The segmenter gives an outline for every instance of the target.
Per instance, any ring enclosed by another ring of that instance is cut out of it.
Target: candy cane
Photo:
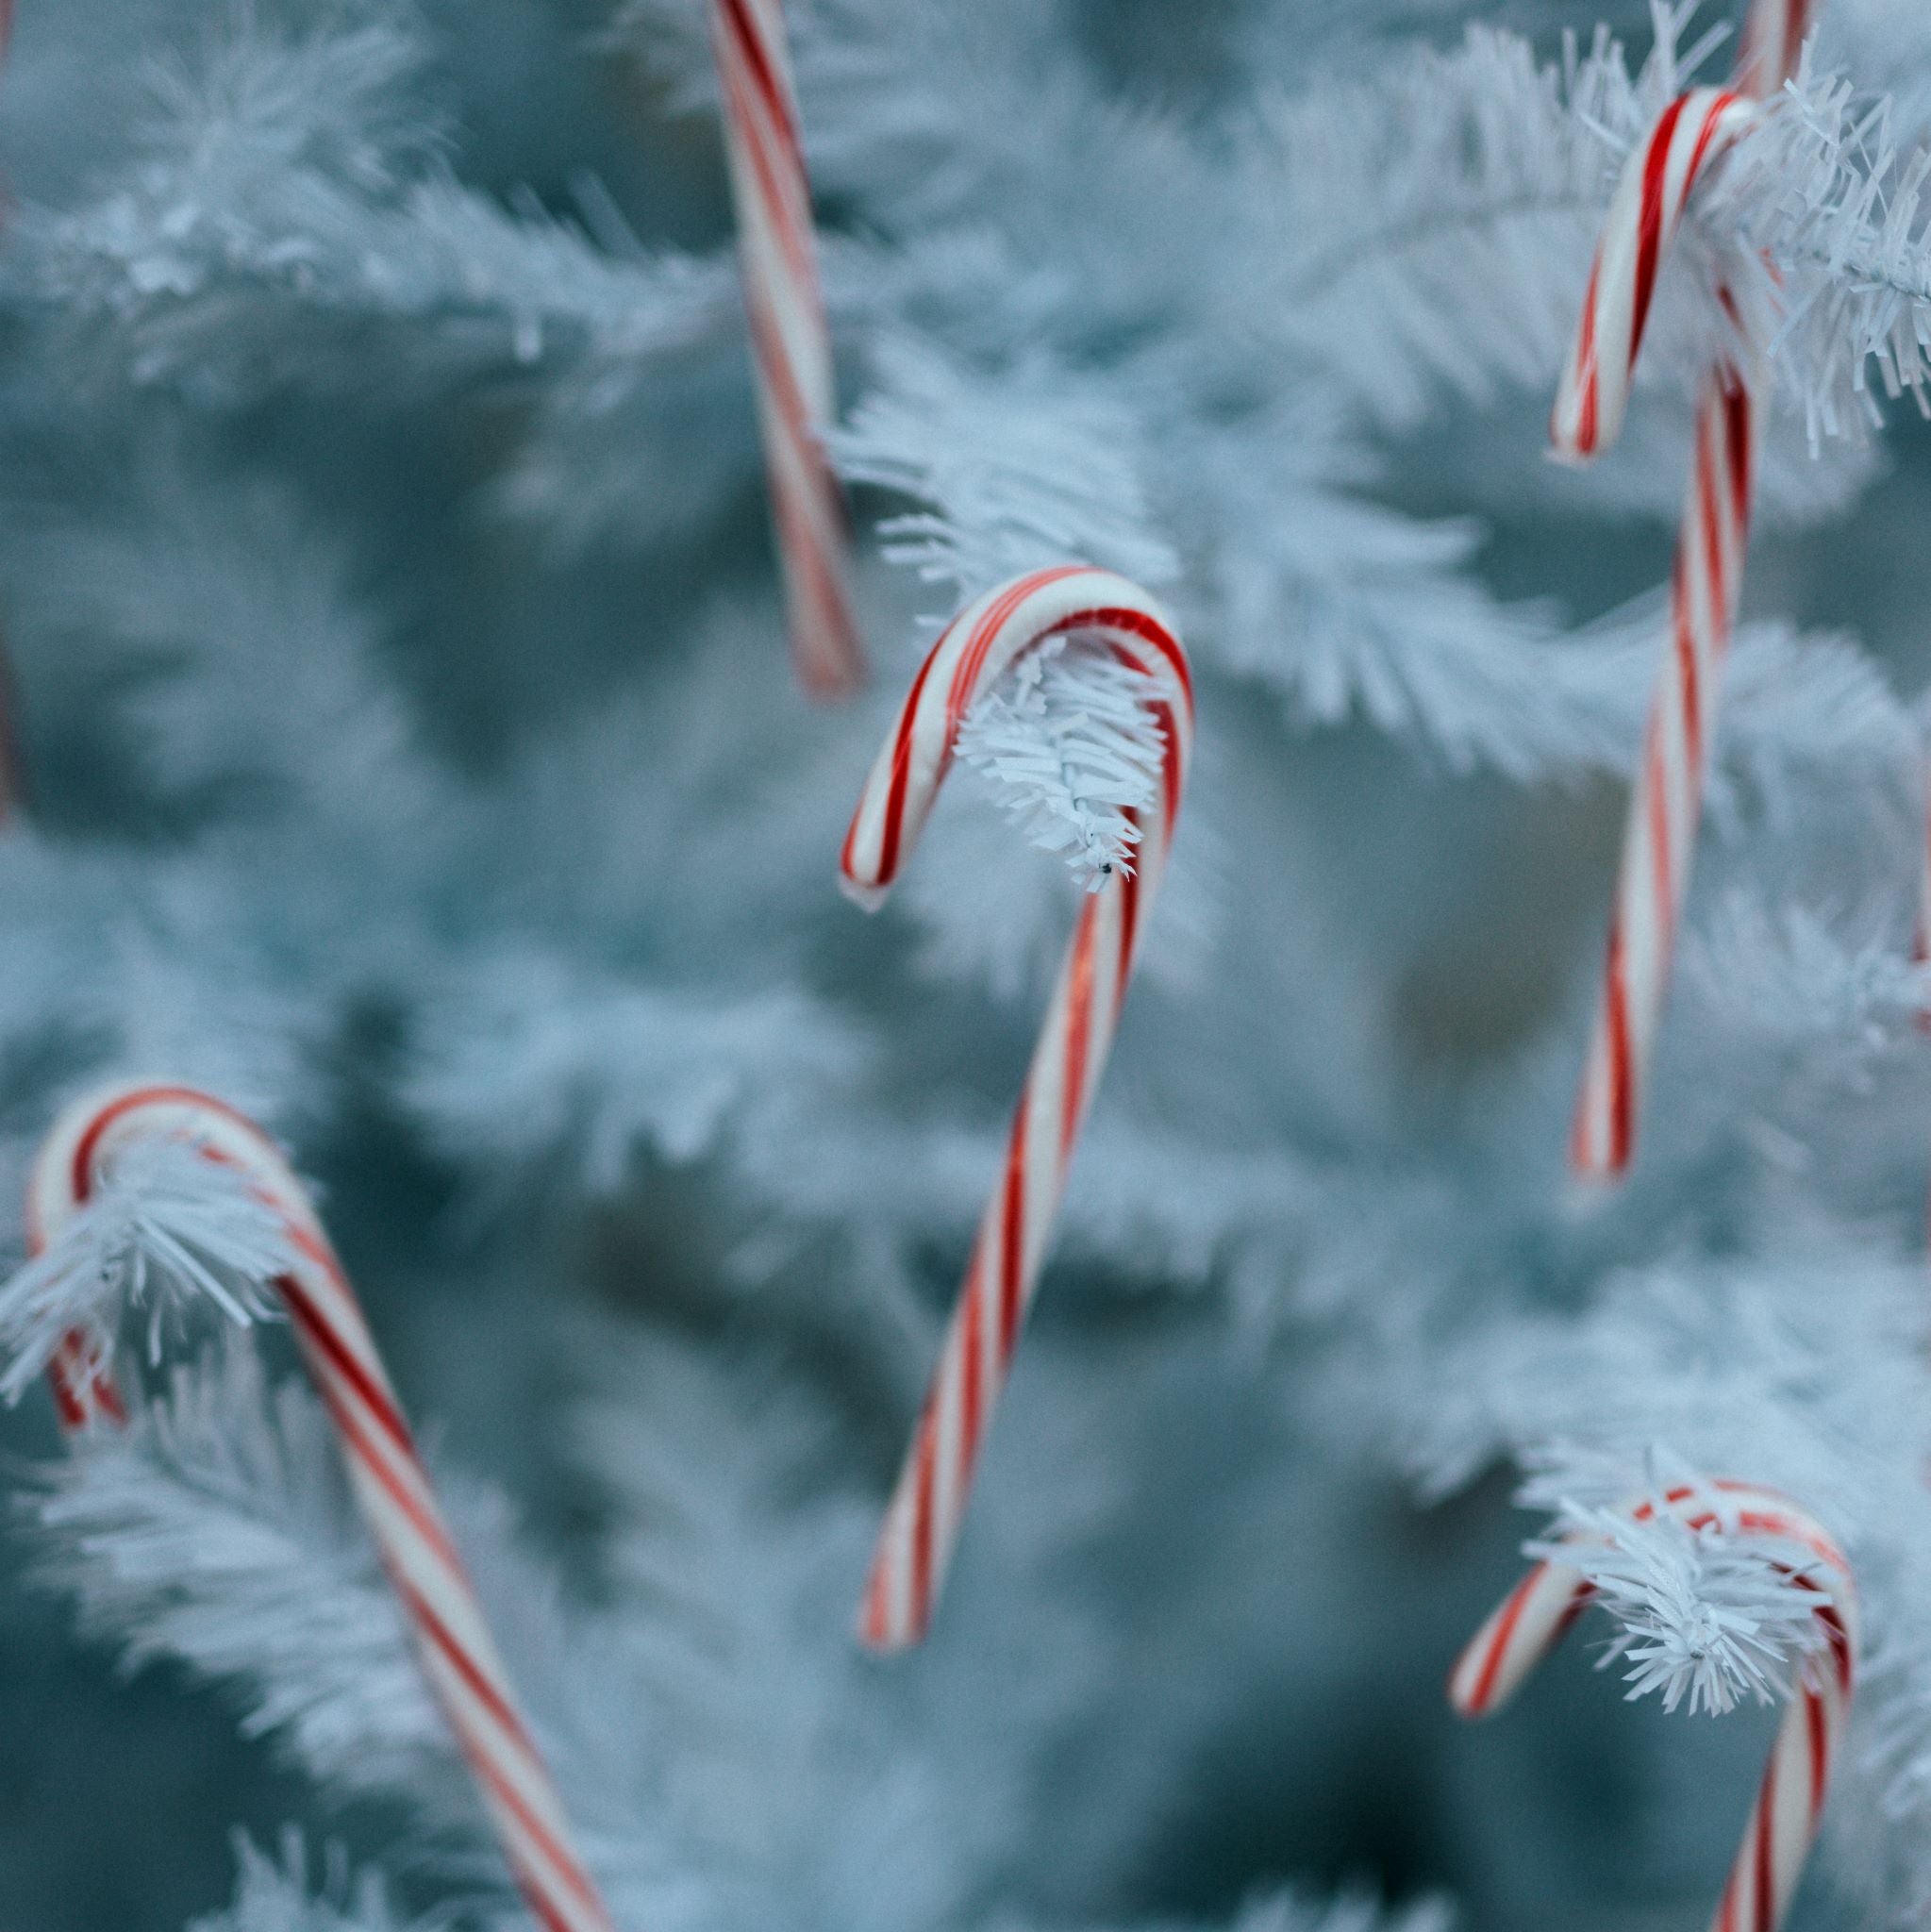
[[[1825,1640],[1819,1658],[1801,1670],[1713,1923],[1712,1932],[1773,1932],[1789,1906],[1821,1819],[1831,1765],[1840,1745],[1851,1709],[1857,1641],[1857,1600],[1851,1568],[1829,1533],[1800,1507],[1775,1491],[1727,1479],[1698,1487],[1672,1489],[1662,1501],[1687,1527],[1776,1539],[1804,1549],[1828,1575],[1828,1599],[1813,1610]],[[1594,1588],[1579,1572],[1558,1561],[1538,1563],[1489,1618],[1456,1663],[1448,1685],[1454,1709],[1469,1719],[1490,1716],[1507,1702],[1587,1607]],[[1793,1588],[1819,1589],[1811,1577],[1780,1563]],[[1646,1501],[1630,1512],[1638,1520],[1653,1520],[1656,1505]],[[1722,1509],[1710,1506],[1711,1490],[1723,1494]]]
[[[1632,379],[1651,308],[1659,262],[1674,238],[1692,192],[1708,168],[1755,125],[1759,108],[1741,92],[1707,88],[1683,94],[1668,106],[1629,158],[1614,191],[1594,258],[1573,353],[1563,373],[1551,420],[1551,438],[1558,456],[1585,460],[1612,444],[1622,426]]]
[[[846,582],[847,517],[842,494],[820,438],[836,414],[832,353],[817,272],[810,207],[780,0],[711,0],[711,41],[723,94],[727,154],[775,532],[786,590],[791,649],[799,681],[815,697],[845,695],[862,681],[864,665]]]
[[[1737,74],[1754,94],[1765,97],[1777,92],[1797,69],[1803,45],[1814,21],[1815,0],[1756,0],[1747,18],[1737,62]]]
[[[160,1136],[190,1142],[209,1161],[239,1172],[282,1220],[294,1261],[276,1286],[290,1313],[302,1356],[338,1432],[354,1492],[415,1635],[420,1658],[474,1777],[521,1890],[535,1918],[550,1932],[610,1932],[611,1920],[574,1847],[559,1799],[524,1719],[350,1285],[301,1187],[269,1139],[248,1120],[211,1096],[183,1086],[135,1083],[92,1096],[62,1114],[41,1150],[29,1182],[26,1229],[37,1252],[87,1203],[120,1154],[137,1141]],[[63,1419],[72,1425],[125,1412],[94,1348],[70,1335],[51,1367]]]
[[[1696,407],[1693,466],[1672,582],[1672,641],[1653,699],[1627,821],[1601,988],[1571,1138],[1571,1165],[1592,1179],[1620,1176],[1630,1161],[1651,1053],[1662,1016],[1674,935],[1690,874],[1724,657],[1738,609],[1755,477],[1762,375],[1725,358],[1704,380]],[[1757,0],[1745,27],[1737,90],[1698,89],[1671,103],[1629,158],[1614,193],[1591,271],[1573,353],[1563,375],[1551,422],[1556,453],[1581,461],[1608,446],[1620,428],[1661,260],[1692,192],[1713,163],[1756,124],[1759,97],[1778,91],[1795,67],[1809,17],[1809,0]],[[1718,287],[1718,298],[1736,320],[1729,290]]]
[[[1015,1114],[1003,1170],[986,1210],[915,1437],[882,1526],[860,1610],[859,1636],[874,1648],[902,1648],[924,1636],[956,1540],[991,1407],[1006,1377],[1022,1322],[1035,1290],[1078,1132],[1107,1057],[1142,930],[1167,858],[1190,752],[1194,711],[1186,653],[1160,608],[1134,584],[1101,570],[1076,565],[1027,575],[978,599],[955,619],[927,656],[869,775],[841,854],[841,884],[866,907],[880,904],[919,834],[945,776],[962,721],[974,702],[1024,654],[1050,638],[1075,631],[1102,639],[1119,662],[1146,678],[1145,702],[1162,735],[1162,791],[1154,808],[1129,814],[1140,832],[1132,869],[1123,867],[1085,900]]]

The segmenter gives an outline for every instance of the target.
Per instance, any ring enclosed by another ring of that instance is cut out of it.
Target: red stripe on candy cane
[[[353,1292],[299,1184],[273,1144],[245,1116],[192,1088],[144,1082],[95,1096],[64,1113],[41,1151],[29,1185],[27,1222],[31,1244],[40,1251],[88,1200],[123,1148],[139,1140],[159,1135],[190,1142],[211,1163],[236,1170],[282,1220],[296,1265],[275,1283],[291,1317],[298,1346],[339,1438],[355,1494],[417,1642],[419,1658],[490,1816],[513,1875],[536,1919],[554,1932],[611,1932],[612,1922],[574,1846],[560,1801],[524,1721]],[[49,1368],[62,1421],[70,1428],[126,1415],[107,1368],[86,1337],[65,1339]]]
[[[1775,1491],[1725,1478],[1699,1489],[1681,1487],[1667,1491],[1662,1503],[1690,1529],[1768,1538],[1801,1546],[1827,1574],[1830,1601],[1815,1607],[1829,1663],[1812,1662],[1801,1671],[1712,1924],[1715,1932],[1748,1924],[1754,1932],[1774,1932],[1792,1898],[1823,1813],[1830,1770],[1847,1727],[1855,1684],[1857,1598],[1851,1567],[1829,1532],[1801,1507]],[[1464,1717],[1484,1718],[1502,1707],[1552,1649],[1595,1592],[1583,1574],[1557,1560],[1536,1564],[1479,1629],[1449,1675],[1449,1701]],[[1818,1579],[1779,1564],[1792,1588],[1820,1591]],[[1637,1520],[1653,1520],[1657,1505],[1647,1500],[1628,1512]],[[1722,1493],[1722,1507],[1709,1507],[1710,1491]],[[1587,1539],[1569,1539],[1579,1549]]]
[[[841,851],[841,885],[863,905],[878,904],[920,834],[951,762],[957,732],[971,706],[1025,654],[1051,638],[1077,631],[1101,638],[1118,661],[1146,679],[1146,701],[1163,731],[1161,792],[1154,808],[1130,814],[1140,835],[1133,860],[1085,900],[1018,1103],[997,1184],[980,1223],[965,1280],[901,1475],[886,1513],[860,1605],[859,1634],[868,1646],[892,1650],[924,1636],[949,1564],[992,1407],[1002,1390],[1040,1274],[1081,1124],[1110,1045],[1145,916],[1164,872],[1191,749],[1194,707],[1186,653],[1160,608],[1127,580],[1080,565],[1036,572],[987,593],[952,621],[926,657],[868,776]]]
[[[847,585],[849,524],[842,493],[821,441],[835,413],[833,358],[818,275],[809,199],[779,0],[711,0],[711,40],[722,96],[724,131],[777,551],[785,586],[791,653],[799,682],[815,697],[845,696],[863,681],[864,662]]]

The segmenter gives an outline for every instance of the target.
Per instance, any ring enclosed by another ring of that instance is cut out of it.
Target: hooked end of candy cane
[[[1590,1588],[1573,1570],[1543,1560],[1529,1570],[1485,1621],[1452,1668],[1446,1689],[1452,1709],[1470,1720],[1490,1717],[1509,1703],[1535,1667],[1561,1639],[1590,1598]]]
[[[307,1195],[274,1142],[258,1125],[218,1097],[175,1079],[152,1077],[117,1081],[86,1093],[60,1111],[39,1150],[29,1174],[25,1215],[29,1250],[38,1255],[75,1214],[91,1192],[101,1158],[125,1132],[159,1133],[202,1143],[220,1163],[247,1176],[251,1187],[284,1218],[315,1232],[317,1225]]]
[[[25,1207],[25,1229],[29,1251],[38,1256],[71,1217],[88,1185],[87,1167],[91,1141],[97,1136],[96,1124],[125,1102],[162,1083],[152,1079],[122,1079],[88,1090],[62,1108],[38,1148],[28,1175]]]
[[[1467,1721],[1478,1721],[1490,1715],[1493,1707],[1477,1694],[1477,1686],[1482,1665],[1482,1641],[1479,1636],[1461,1652],[1449,1673],[1444,1687],[1446,1700],[1454,1714]]]
[[[1526,1673],[1507,1668],[1507,1649],[1510,1631],[1505,1626],[1522,1593],[1521,1586],[1485,1623],[1458,1656],[1445,1682],[1446,1698],[1452,1711],[1466,1722],[1480,1722],[1496,1714],[1512,1700]]]

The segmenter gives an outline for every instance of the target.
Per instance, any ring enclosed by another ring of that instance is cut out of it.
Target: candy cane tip
[[[890,885],[863,882],[841,871],[839,875],[839,887],[843,895],[853,904],[867,913],[876,912],[886,902],[890,894]]]
[[[874,1585],[869,1585],[852,1628],[859,1646],[869,1654],[882,1657],[900,1655],[919,1647],[928,1633],[929,1624],[909,1617],[904,1624],[894,1624],[879,1601],[880,1593]]]
[[[1548,421],[1546,456],[1550,460],[1567,466],[1582,466],[1599,454],[1600,441],[1596,425],[1586,412],[1572,375],[1566,375],[1553,402]]]
[[[1601,454],[1604,445],[1599,424],[1587,420],[1579,405],[1565,388],[1557,396],[1549,419],[1545,459],[1567,469],[1587,467]]]
[[[1515,1687],[1492,1672],[1488,1674],[1491,1680],[1484,1687],[1484,1666],[1493,1646],[1492,1619],[1468,1641],[1449,1671],[1444,1685],[1445,1700],[1454,1715],[1468,1723],[1481,1722],[1496,1714],[1509,1700]]]
[[[824,704],[839,704],[848,701],[864,690],[868,682],[867,670],[861,658],[827,670],[806,665],[801,657],[799,679],[807,696],[814,702]]]

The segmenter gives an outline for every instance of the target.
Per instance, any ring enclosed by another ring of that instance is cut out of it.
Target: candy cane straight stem
[[[860,1608],[859,1636],[873,1648],[902,1648],[924,1636],[952,1554],[987,1427],[1039,1279],[1076,1140],[1109,1048],[1140,937],[1164,868],[1190,753],[1193,705],[1185,652],[1161,608],[1135,586],[1108,573],[1075,566],[1032,574],[986,595],[956,618],[926,658],[870,774],[842,853],[842,884],[864,904],[879,902],[917,837],[947,770],[959,726],[972,704],[1024,653],[1052,637],[1077,631],[1102,640],[1119,661],[1146,678],[1145,702],[1163,738],[1161,796],[1135,819],[1140,834],[1130,871],[1122,868],[1084,902],[1013,1120],[1005,1161],[978,1230],[960,1293],[911,1446],[882,1526]]]
[[[810,206],[780,0],[710,0],[711,39],[723,99],[727,154],[776,541],[785,586],[791,651],[800,683],[815,697],[836,697],[857,689],[865,666],[848,591],[848,519],[841,491],[825,455],[821,435],[836,415],[832,354],[816,262]]]
[[[1754,389],[1732,365],[1706,378],[1696,410],[1692,478],[1672,580],[1669,651],[1655,689],[1629,809],[1607,941],[1604,975],[1573,1127],[1572,1164],[1582,1174],[1606,1179],[1627,1168],[1653,1048],[1665,1006],[1674,936],[1689,880],[1725,658],[1735,622],[1754,488],[1757,420]]]
[[[1821,1818],[1830,1772],[1848,1723],[1854,1693],[1858,1603],[1850,1566],[1827,1531],[1804,1509],[1777,1492],[1726,1480],[1696,1489],[1674,1489],[1662,1500],[1692,1530],[1711,1527],[1800,1545],[1823,1574],[1830,1599],[1815,1609],[1824,1642],[1798,1677],[1712,1924],[1712,1932],[1773,1932],[1791,1902]],[[1450,1703],[1466,1718],[1489,1717],[1506,1704],[1589,1604],[1594,1590],[1580,1572],[1557,1561],[1539,1562],[1488,1619],[1456,1664],[1449,1682]],[[1790,1588],[1818,1589],[1811,1576],[1790,1573]],[[1656,1513],[1647,1502],[1630,1512],[1640,1521]]]
[[[1735,68],[1740,87],[1761,98],[1775,94],[1797,71],[1804,42],[1816,20],[1816,0],[1754,0],[1746,19]]]
[[[1619,1177],[1630,1165],[1652,1053],[1665,1005],[1676,926],[1687,891],[1725,656],[1738,611],[1756,473],[1762,373],[1726,359],[1702,384],[1696,410],[1691,476],[1672,584],[1671,626],[1632,793],[1600,991],[1571,1138],[1571,1166],[1593,1180]],[[1565,370],[1551,421],[1556,452],[1582,460],[1607,447],[1619,431],[1662,258],[1703,174],[1756,119],[1755,99],[1777,92],[1795,68],[1810,20],[1810,0],[1758,0],[1745,24],[1735,90],[1698,89],[1670,104],[1628,162],[1617,186],[1592,268],[1574,349]],[[1718,299],[1737,317],[1728,290],[1719,287]]]
[[[139,1083],[95,1095],[66,1112],[41,1151],[30,1184],[27,1220],[32,1243],[40,1249],[88,1199],[118,1152],[136,1140],[159,1135],[190,1141],[211,1162],[240,1171],[283,1220],[296,1264],[276,1285],[290,1314],[304,1360],[337,1430],[355,1495],[412,1629],[423,1667],[450,1724],[529,1909],[547,1932],[610,1932],[612,1922],[574,1847],[559,1799],[524,1721],[351,1287],[302,1189],[272,1143],[254,1124],[209,1095],[180,1086]],[[70,1426],[125,1415],[107,1372],[78,1337],[68,1338],[50,1369],[63,1421]]]

